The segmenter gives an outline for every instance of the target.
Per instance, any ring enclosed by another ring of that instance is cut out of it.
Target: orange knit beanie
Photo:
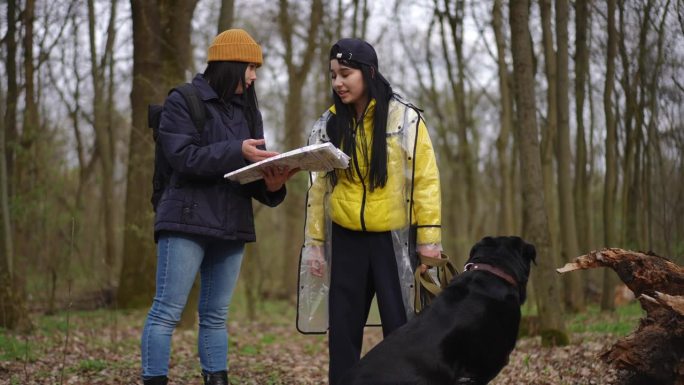
[[[241,29],[229,29],[216,36],[213,41],[208,50],[208,62],[215,61],[234,61],[252,63],[256,63],[259,67],[263,61],[261,48],[251,36],[245,31]]]

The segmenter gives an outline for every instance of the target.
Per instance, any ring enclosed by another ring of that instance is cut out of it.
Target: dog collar
[[[518,286],[516,280],[508,274],[496,267],[488,264],[480,263],[467,263],[464,267],[464,272],[468,271],[472,271],[479,270],[486,271],[499,277],[503,279],[512,285],[512,286],[516,287]]]

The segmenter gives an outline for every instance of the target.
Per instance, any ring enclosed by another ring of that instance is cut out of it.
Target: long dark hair
[[[328,120],[327,131],[332,143],[352,158],[352,162],[358,164],[358,157],[362,155],[369,166],[370,190],[385,187],[388,178],[387,169],[387,153],[386,130],[389,102],[393,94],[392,87],[378,76],[376,68],[350,60],[337,59],[341,65],[361,70],[364,83],[368,96],[368,101],[375,99],[375,112],[373,120],[372,143],[369,162],[367,147],[362,154],[357,154],[356,147],[356,137],[363,134],[363,115],[361,119],[361,127],[357,127],[353,106],[344,104],[336,92],[332,92],[336,113]],[[354,179],[353,165],[346,169],[347,178]],[[332,184],[336,184],[337,179],[335,174],[331,172]],[[358,135],[352,134],[358,130]],[[358,176],[364,179],[364,174]]]
[[[244,112],[252,138],[256,138],[260,134],[256,132],[256,127],[258,108],[258,103],[254,83],[249,88],[245,87],[245,74],[249,63],[244,62],[226,61],[212,61],[208,63],[203,75],[205,79],[223,102],[229,104],[234,97],[240,97],[244,105]],[[239,85],[242,85],[243,92],[241,96],[236,96],[235,91]]]

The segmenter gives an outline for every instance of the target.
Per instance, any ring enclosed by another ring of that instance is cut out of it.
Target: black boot
[[[147,379],[143,379],[143,384],[146,385],[167,385],[168,381],[168,380],[167,376],[157,376]]]
[[[222,371],[211,373],[202,371],[202,375],[205,385],[229,385],[228,377],[227,375],[227,371]]]

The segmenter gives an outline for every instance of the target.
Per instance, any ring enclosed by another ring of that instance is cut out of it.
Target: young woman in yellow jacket
[[[345,170],[311,174],[311,183],[307,198],[305,240],[300,263],[300,277],[297,327],[302,333],[323,333],[329,329],[330,384],[334,385],[343,374],[360,359],[363,332],[373,295],[377,297],[384,336],[403,325],[413,313],[413,272],[417,265],[416,252],[428,257],[439,258],[441,253],[441,209],[439,174],[431,142],[420,110],[394,94],[389,83],[379,72],[376,52],[370,44],[360,39],[342,39],[332,46],[330,53],[330,72],[334,105],[321,116],[313,127],[309,144],[330,142],[350,156],[349,167]]]

